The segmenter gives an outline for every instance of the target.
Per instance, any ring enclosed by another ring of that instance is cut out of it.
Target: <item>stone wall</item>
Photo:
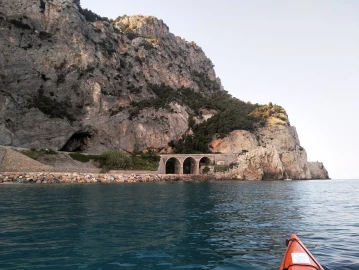
[[[114,174],[110,173],[106,174],[74,173],[49,173],[45,172],[31,173],[24,173],[6,172],[4,173],[0,173],[0,184],[13,184],[17,183],[32,184],[47,184],[66,183],[70,184],[81,183],[127,183],[142,182],[185,181],[193,181],[208,180],[212,178],[206,175],[181,175],[141,174]]]

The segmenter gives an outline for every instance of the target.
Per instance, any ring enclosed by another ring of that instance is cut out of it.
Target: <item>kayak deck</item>
[[[324,269],[309,251],[295,234],[292,234],[289,240],[287,240],[287,248],[280,267],[279,270],[324,270]]]

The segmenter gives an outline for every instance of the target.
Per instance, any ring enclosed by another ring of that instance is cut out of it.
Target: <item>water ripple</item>
[[[102,185],[52,185],[47,186],[25,185],[0,185],[0,269],[213,269],[217,270],[248,269],[277,269],[285,249],[285,238],[295,231],[320,262],[330,270],[345,269],[359,269],[359,252],[357,248],[359,232],[359,200],[357,196],[359,189],[359,181],[341,181],[242,182],[165,183]]]

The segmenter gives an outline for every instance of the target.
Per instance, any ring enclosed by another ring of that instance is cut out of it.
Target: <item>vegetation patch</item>
[[[35,160],[39,160],[40,158],[45,156],[48,155],[56,155],[57,153],[57,152],[51,149],[40,149],[30,148],[32,149],[28,150],[21,151],[21,153]]]
[[[142,153],[142,152],[135,153],[131,155],[116,151],[109,151],[103,153],[99,155],[88,155],[81,153],[71,153],[69,154],[72,159],[85,163],[86,163],[92,160],[98,162],[99,166],[102,170],[104,172],[111,170],[137,170],[156,171],[160,160],[160,156],[153,152]]]
[[[203,174],[208,174],[210,170],[211,169],[207,166],[205,166],[202,171]]]
[[[80,0],[75,0],[73,1],[77,6],[78,8],[80,13],[85,17],[86,21],[90,22],[101,21],[108,21],[110,20],[106,17],[102,17],[100,16],[88,9],[83,9],[81,6]]]
[[[192,71],[192,75],[194,80],[197,84],[200,90],[204,92],[209,92],[220,91],[220,87],[217,82],[210,79],[207,73],[203,72]]]
[[[268,105],[263,105],[254,110],[251,114],[253,116],[257,119],[264,121],[268,120],[270,117],[274,117],[281,121],[282,121],[287,124],[288,124],[288,117],[286,112],[283,107],[280,106],[275,104],[273,105],[270,101]]]
[[[168,86],[163,85],[149,85],[148,88],[154,95],[154,98],[132,103],[133,108],[130,112],[130,120],[138,116],[141,110],[145,108],[166,109],[170,111],[170,103],[175,102],[189,108],[192,112],[192,116],[201,116],[201,109],[213,109],[218,112],[209,119],[199,124],[195,124],[193,120],[189,119],[189,127],[193,130],[193,135],[185,135],[180,139],[176,141],[172,141],[168,144],[174,149],[176,153],[210,153],[209,144],[214,136],[222,138],[226,137],[229,133],[235,130],[246,130],[251,131],[260,126],[264,126],[268,117],[273,116],[284,121],[287,117],[284,109],[280,106],[271,104],[263,106],[242,101],[233,97],[225,91],[217,91],[214,93],[209,92],[205,94],[197,92],[192,89],[183,87],[175,90]]]
[[[193,135],[182,136],[182,138],[177,141],[172,141],[169,145],[174,149],[176,153],[207,153],[211,152],[209,146],[212,139],[215,135],[222,138],[227,136],[232,130],[246,130],[250,131],[254,130],[256,123],[260,122],[261,118],[255,115],[251,114],[254,110],[260,107],[261,105],[246,103],[236,98],[234,98],[226,92],[223,91],[218,93],[209,95],[205,98],[201,99],[196,111],[195,109],[194,111],[196,115],[200,115],[199,110],[202,108],[213,109],[217,111],[217,113],[209,119],[199,124],[194,124],[193,121],[188,121],[193,131]],[[193,108],[198,104],[192,104]]]
[[[160,157],[156,153],[152,152],[142,153],[136,153],[131,156],[132,160],[132,164],[131,169],[136,170],[141,170],[156,171],[158,168]]]
[[[148,89],[156,96],[153,98],[148,100],[144,100],[139,102],[134,102],[132,105],[140,110],[146,108],[153,108],[157,109],[164,108],[170,110],[169,104],[173,102],[177,102],[179,104],[188,106],[191,110],[198,111],[206,103],[207,99],[204,95],[189,88],[181,88],[176,90],[170,87],[163,84],[159,85],[155,85],[149,84]]]
[[[92,160],[96,160],[97,159],[97,155],[88,155],[80,153],[71,153],[69,154],[72,159],[83,163],[87,163]]]
[[[42,112],[47,115],[51,118],[60,118],[62,119],[67,118],[70,122],[74,122],[76,119],[75,115],[74,115],[72,106],[69,99],[65,99],[64,101],[58,101],[54,98],[50,98],[50,97],[44,95],[44,91],[42,87],[38,91],[37,95],[28,100],[28,107],[31,108],[37,108]]]
[[[100,164],[101,168],[106,171],[111,170],[121,170],[128,169],[131,167],[132,163],[130,156],[121,152],[111,151],[107,152],[105,152],[98,156],[97,160]]]

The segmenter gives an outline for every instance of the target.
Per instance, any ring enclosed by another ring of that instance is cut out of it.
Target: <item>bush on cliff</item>
[[[108,21],[110,20],[106,17],[102,17],[100,16],[88,9],[83,9],[81,6],[80,0],[73,0],[73,3],[77,5],[78,8],[80,13],[85,17],[86,21],[90,22],[101,21]]]
[[[192,89],[183,87],[179,89],[174,89],[168,86],[163,84],[159,85],[148,85],[148,90],[155,95],[152,99],[132,103],[133,108],[130,114],[130,120],[139,116],[139,111],[145,108],[166,109],[170,111],[170,104],[174,102],[189,108],[192,115],[201,117],[201,108],[214,109],[217,113],[209,119],[199,124],[195,124],[193,120],[189,119],[189,126],[193,131],[193,135],[183,137],[177,141],[172,141],[169,145],[174,149],[176,153],[205,153],[210,152],[209,144],[215,134],[223,138],[232,131],[237,130],[245,130],[252,131],[257,126],[263,125],[271,113],[285,113],[284,109],[277,105],[263,106],[242,101],[233,97],[225,91],[216,91],[215,93],[207,92],[199,92]],[[201,84],[202,89],[210,84],[207,82]]]

